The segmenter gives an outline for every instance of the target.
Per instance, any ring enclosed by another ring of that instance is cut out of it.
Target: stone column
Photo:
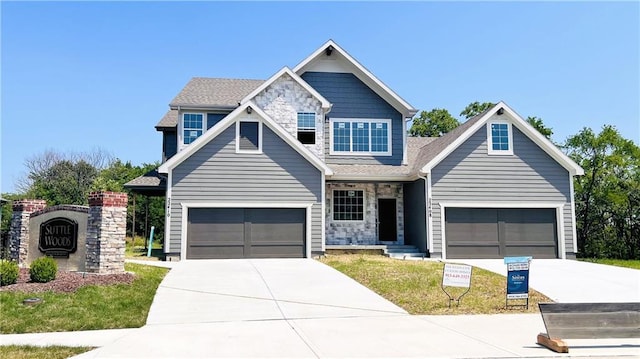
[[[125,240],[126,230],[127,200],[127,194],[114,192],[91,192],[89,196],[89,206],[86,247],[86,272],[103,274],[124,273]]]
[[[46,201],[44,200],[25,199],[23,200],[14,201],[12,205],[13,212],[11,221],[9,245],[10,249],[10,259],[18,262],[19,266],[25,267],[29,248],[29,224],[31,213],[42,210],[46,207]]]

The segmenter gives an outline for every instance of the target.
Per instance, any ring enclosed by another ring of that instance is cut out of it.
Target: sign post
[[[449,309],[451,306],[451,302],[455,300],[458,306],[462,297],[469,292],[472,272],[472,267],[468,265],[445,263],[443,271],[443,278],[441,287],[449,299]],[[458,287],[467,288],[466,291],[456,298],[451,294],[446,291],[445,287]]]
[[[525,305],[528,310],[529,298],[529,270],[532,257],[505,257],[504,262],[507,266],[507,286],[505,306],[509,307],[509,300],[519,300],[523,299],[527,301]],[[519,306],[517,304],[513,306]]]

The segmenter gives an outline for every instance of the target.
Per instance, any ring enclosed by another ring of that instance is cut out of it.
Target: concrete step
[[[408,258],[426,258],[426,254],[417,252],[417,253],[411,252],[413,253],[388,253],[387,256],[391,258],[401,259]]]
[[[386,253],[422,253],[418,248],[414,247],[412,248],[388,248],[386,249]]]

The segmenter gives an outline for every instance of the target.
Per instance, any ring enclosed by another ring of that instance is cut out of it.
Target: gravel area
[[[16,292],[37,293],[50,291],[60,293],[68,293],[75,292],[78,288],[88,285],[101,285],[124,284],[131,284],[135,278],[135,274],[131,273],[115,274],[105,275],[64,271],[58,271],[55,279],[47,283],[38,283],[30,282],[29,269],[21,268],[18,280],[16,284],[0,287],[0,292],[7,291]]]

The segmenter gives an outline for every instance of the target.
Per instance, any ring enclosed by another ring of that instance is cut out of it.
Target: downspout
[[[428,185],[428,179],[425,177],[418,174],[418,178],[422,179],[424,181],[425,203],[425,233],[426,237],[427,254],[429,257],[432,250],[431,245],[432,240],[430,240],[429,235],[429,230],[430,226],[429,223],[429,219],[431,211],[431,204],[429,200]]]

